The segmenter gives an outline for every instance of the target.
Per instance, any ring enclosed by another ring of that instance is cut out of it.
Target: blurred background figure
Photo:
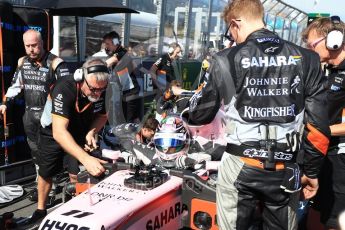
[[[150,70],[150,71],[153,81],[154,86],[163,91],[164,91],[171,81],[178,79],[175,75],[174,69],[172,63],[173,61],[182,56],[181,47],[178,43],[172,43],[169,47],[168,52],[162,55],[152,66]]]
[[[136,96],[138,96],[140,89],[136,76],[134,73],[136,66],[128,52],[121,44],[120,35],[115,31],[113,31],[103,36],[103,42],[105,45],[105,51],[108,57],[107,62],[108,66],[111,70],[111,77],[110,86],[117,83],[121,90],[122,94],[122,108],[125,121],[130,123],[134,122],[139,123],[140,121],[138,110],[140,102]],[[114,98],[112,103],[113,109],[110,109],[110,117],[116,113],[121,108],[116,107],[115,103],[116,99]],[[111,92],[113,96],[111,97],[117,97],[117,90],[112,88]],[[114,124],[117,122],[113,122],[109,122]]]

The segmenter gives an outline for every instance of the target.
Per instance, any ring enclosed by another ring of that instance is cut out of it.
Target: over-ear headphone
[[[110,38],[112,38],[113,45],[120,45],[120,43],[121,43],[119,34],[115,31],[113,31],[108,34]]]
[[[337,50],[341,48],[344,42],[344,29],[341,30],[339,29],[341,25],[340,24],[340,20],[339,16],[333,16],[329,19],[331,19],[333,29],[329,31],[326,37],[326,45],[327,49],[332,50]]]
[[[84,76],[86,76],[88,74],[101,72],[105,73],[109,73],[109,70],[107,66],[103,65],[96,65],[86,68],[82,68],[84,67],[77,69],[74,73],[74,79],[76,82],[80,82],[84,80]]]
[[[112,41],[114,45],[119,45],[120,43],[120,42],[119,38],[115,37],[117,38],[113,38]]]

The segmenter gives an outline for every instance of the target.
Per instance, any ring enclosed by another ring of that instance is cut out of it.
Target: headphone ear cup
[[[112,41],[114,45],[119,45],[120,43],[119,39],[117,38],[113,38]]]
[[[168,52],[170,54],[172,54],[173,53],[175,49],[173,47],[169,47]]]
[[[83,77],[84,73],[84,70],[81,68],[77,69],[74,73],[74,79],[76,82],[80,82],[82,81],[84,76]]]
[[[337,50],[341,48],[343,44],[344,40],[344,35],[341,31],[337,30],[332,30],[327,34],[326,41],[326,45],[327,49],[332,50]]]

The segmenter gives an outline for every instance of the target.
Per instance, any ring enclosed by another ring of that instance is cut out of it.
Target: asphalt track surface
[[[30,192],[36,187],[36,183],[34,181],[30,181],[21,185],[25,191],[23,196],[11,202],[7,205],[3,204],[0,204],[0,215],[6,212],[12,212],[14,215],[13,220],[18,223],[19,227],[14,229],[28,229],[24,227],[20,227],[20,224],[29,218],[37,208],[37,202],[33,202],[28,198],[31,193]],[[58,181],[58,185],[56,190],[56,194],[55,201],[53,206],[47,209],[48,213],[52,211],[56,208],[62,203],[62,199],[63,195],[62,192],[64,184],[68,181],[67,175],[63,175]]]

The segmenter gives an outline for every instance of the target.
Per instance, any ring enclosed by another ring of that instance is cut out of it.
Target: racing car
[[[216,217],[215,194],[216,166],[211,170],[207,167],[213,158],[208,154],[202,153],[188,153],[189,148],[195,139],[190,136],[188,127],[178,118],[169,116],[163,121],[154,137],[154,148],[146,147],[133,142],[133,153],[135,160],[128,161],[128,152],[103,150],[100,156],[112,163],[105,164],[106,172],[100,177],[93,177],[85,171],[79,174],[77,183],[74,192],[77,196],[62,205],[46,216],[38,229],[77,229],[81,230],[92,229],[175,229],[187,228],[198,229],[217,229]],[[201,139],[203,131],[194,127],[193,131]],[[197,145],[202,148],[204,143]],[[211,138],[213,144],[216,140]]]

